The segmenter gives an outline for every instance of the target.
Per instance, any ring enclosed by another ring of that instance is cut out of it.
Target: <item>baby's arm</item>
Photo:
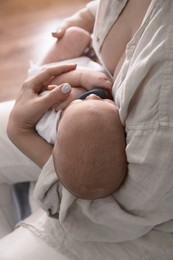
[[[56,62],[79,57],[84,53],[85,49],[87,49],[91,44],[91,37],[89,33],[85,30],[78,27],[70,27],[64,32],[64,36],[55,43],[53,45],[49,51],[43,59],[40,65],[45,64]]]
[[[96,3],[90,3],[90,6],[94,5],[94,8],[87,5],[85,8],[81,9],[78,11],[73,15],[63,20],[62,24],[58,28],[57,32],[52,32],[52,36],[59,40],[52,46],[52,47],[48,53],[45,57],[41,62],[41,64],[45,64],[53,62],[67,59],[76,57],[81,55],[86,47],[90,47],[91,39],[91,33],[93,32],[93,28],[95,19],[93,8],[95,11],[96,7]],[[67,35],[66,31],[67,31],[72,28],[70,27],[76,27],[79,31],[83,31],[83,36],[79,36],[75,34],[74,35],[72,39],[68,37],[66,41]],[[90,57],[95,55],[92,53],[94,53],[93,49],[87,48],[89,51],[86,55]],[[64,44],[64,46],[61,51],[61,48],[60,44],[63,46]],[[60,41],[61,40],[62,44]]]
[[[53,33],[53,37],[58,38],[58,39],[62,37],[63,36],[66,29],[70,27],[75,26],[79,27],[91,33],[93,32],[93,30],[95,19],[95,14],[97,6],[97,4],[95,3],[90,3],[90,5],[88,5],[85,7],[79,10],[71,16],[64,19],[62,23],[59,27],[57,31],[58,32]]]
[[[49,83],[49,85],[53,84],[56,85],[60,84],[65,83],[68,78],[69,78],[68,83],[74,87],[78,88],[78,87],[82,86],[84,88],[88,90],[90,90],[98,86],[99,87],[103,88],[109,91],[111,91],[112,86],[112,82],[109,76],[108,76],[103,72],[94,70],[92,69],[78,68],[74,71],[73,71],[61,74],[61,75],[56,77],[52,80]]]

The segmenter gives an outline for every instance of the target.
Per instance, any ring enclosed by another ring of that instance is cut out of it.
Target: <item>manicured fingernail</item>
[[[67,83],[65,83],[61,88],[61,92],[64,94],[66,94],[70,92],[71,90],[71,86]]]

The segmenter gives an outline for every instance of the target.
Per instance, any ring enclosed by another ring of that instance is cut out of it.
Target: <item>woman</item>
[[[46,213],[39,213],[24,222],[20,228],[0,242],[0,249],[13,241],[16,233],[21,236],[25,235],[25,241],[17,244],[13,251],[13,258],[6,252],[4,259],[20,259],[18,252],[21,250],[23,254],[22,259],[33,256],[39,258],[39,254],[42,249],[46,256],[50,254],[52,259],[64,259],[59,254],[65,255],[67,259],[137,259],[168,260],[173,258],[173,208],[172,204],[173,190],[172,167],[172,147],[173,139],[172,135],[173,115],[172,107],[173,97],[172,79],[173,71],[173,31],[172,24],[173,4],[172,0],[150,0],[140,1],[136,0],[108,1],[100,1],[97,14],[94,31],[94,47],[99,58],[114,80],[113,93],[115,101],[118,105],[121,119],[126,128],[126,140],[127,144],[126,151],[128,163],[128,175],[126,181],[119,191],[101,200],[87,201],[77,199],[67,192],[57,180],[51,180],[50,183],[45,183],[45,190],[40,185],[45,177],[53,171],[51,157],[43,168],[35,192],[43,207],[50,214],[51,218],[47,217]],[[33,254],[29,251],[26,256],[21,248],[36,240],[37,246]],[[23,101],[28,89],[35,90],[35,84],[28,84],[19,97],[19,101]],[[19,136],[16,141],[20,143],[20,149],[28,155],[28,149],[23,143]],[[33,123],[28,118],[24,118],[25,131],[28,127],[33,130]],[[38,110],[37,116],[43,112],[42,102],[36,102],[35,106]],[[55,197],[49,197],[51,188],[56,192]],[[59,252],[51,251],[50,245]],[[32,154],[32,161],[38,155]],[[29,230],[35,233],[37,237],[33,236]],[[20,106],[16,103],[15,110]],[[30,103],[34,104],[32,96]],[[32,106],[26,105],[29,110]],[[11,122],[15,119],[13,114]],[[43,165],[47,158],[45,155]],[[53,199],[57,203],[52,203]]]

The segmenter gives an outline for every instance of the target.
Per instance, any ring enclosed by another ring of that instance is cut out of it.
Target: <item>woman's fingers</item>
[[[15,125],[21,128],[29,129],[33,129],[35,125],[38,121],[43,115],[46,112],[50,109],[51,109],[55,106],[59,105],[67,99],[71,91],[71,89],[70,85],[62,84],[64,85],[57,86],[52,90],[46,93],[47,94],[42,96],[38,95],[32,95],[30,92],[28,95],[27,91],[21,92],[18,97],[17,99],[14,107],[11,114],[11,118],[13,118],[15,122]]]
[[[74,64],[68,64],[64,65],[60,65],[52,67],[47,68],[39,73],[39,74],[32,78],[28,80],[24,83],[24,88],[27,87],[25,88],[31,87],[34,92],[38,93],[42,90],[45,83],[49,81],[55,77],[67,72],[71,71],[76,69],[76,65]]]

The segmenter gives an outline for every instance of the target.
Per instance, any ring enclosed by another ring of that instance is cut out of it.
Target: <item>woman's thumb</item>
[[[60,86],[55,85],[51,85],[47,88],[50,90],[45,92],[47,93],[44,95],[43,94],[43,99],[45,99],[46,105],[50,108],[58,105],[66,99],[70,93],[72,88],[71,87],[68,83],[64,83],[63,85],[58,85]]]

